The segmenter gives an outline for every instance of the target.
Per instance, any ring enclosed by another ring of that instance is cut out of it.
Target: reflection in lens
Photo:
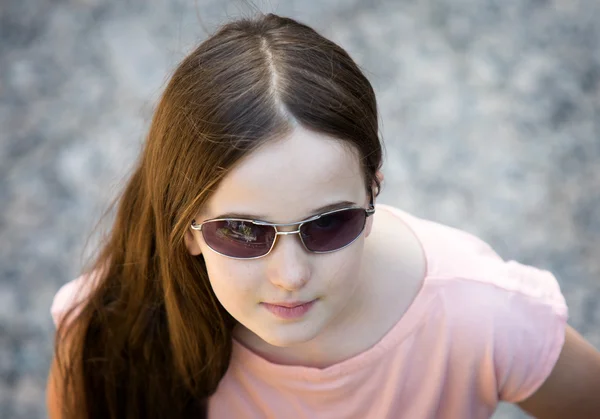
[[[227,256],[238,258],[249,258],[261,256],[268,252],[272,244],[275,237],[275,229],[269,226],[257,225],[247,221],[233,220],[221,220],[219,221],[212,221],[204,224],[202,228],[202,234],[207,245],[217,252]]]

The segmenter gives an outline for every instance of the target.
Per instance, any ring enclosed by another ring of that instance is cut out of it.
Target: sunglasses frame
[[[304,248],[310,253],[323,254],[330,253],[341,250],[350,245],[359,238],[364,230],[368,217],[375,213],[375,208],[372,201],[367,209],[359,206],[353,206],[336,209],[319,214],[298,222],[281,224],[274,223],[258,220],[235,218],[219,218],[207,220],[197,225],[193,219],[191,229],[202,232],[202,226],[207,223],[221,221],[233,221],[248,222],[257,225],[274,227],[275,231],[275,236],[268,252],[262,255],[254,257],[243,258],[226,255],[212,248],[205,239],[207,246],[216,253],[229,258],[240,260],[249,260],[258,259],[269,255],[275,246],[279,235],[285,236],[294,234],[298,234],[300,240]],[[361,209],[365,211],[365,221],[361,230],[354,239],[344,246],[330,251],[315,251],[308,249],[300,233],[301,228],[305,224],[316,220],[324,216],[351,209]],[[279,231],[277,227],[291,227],[298,226],[297,230],[291,231]]]

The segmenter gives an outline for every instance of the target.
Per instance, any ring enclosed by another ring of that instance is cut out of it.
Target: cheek
[[[257,279],[258,276],[253,268],[247,262],[230,259],[214,254],[204,253],[205,262],[211,286],[217,297],[223,306],[232,314],[243,306],[243,302],[250,302],[256,299],[256,291],[258,286]]]
[[[340,295],[344,296],[352,293],[362,278],[360,269],[363,250],[363,241],[357,242],[347,248],[337,252],[331,253],[328,258],[323,260],[319,267],[320,274],[319,275],[322,279],[325,289],[333,292],[330,296]]]

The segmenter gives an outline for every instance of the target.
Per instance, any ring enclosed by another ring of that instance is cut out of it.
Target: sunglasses
[[[278,236],[285,235],[298,234],[301,242],[306,250],[313,253],[328,253],[343,249],[351,244],[358,238],[365,228],[367,218],[376,212],[372,203],[368,209],[360,207],[350,207],[333,210],[316,215],[300,222],[285,224],[277,224],[256,220],[229,218],[211,219],[198,224],[192,221],[191,229],[201,231],[205,242],[213,251],[224,256],[236,259],[256,259],[268,255],[274,247]],[[298,227],[293,231],[278,231],[278,227],[293,227]]]

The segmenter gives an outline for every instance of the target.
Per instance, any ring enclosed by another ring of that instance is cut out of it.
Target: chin
[[[319,335],[320,329],[315,325],[297,324],[295,325],[286,325],[279,330],[277,330],[278,333],[274,333],[274,330],[267,331],[264,333],[257,333],[258,336],[264,341],[270,345],[277,347],[292,347],[311,341]]]

